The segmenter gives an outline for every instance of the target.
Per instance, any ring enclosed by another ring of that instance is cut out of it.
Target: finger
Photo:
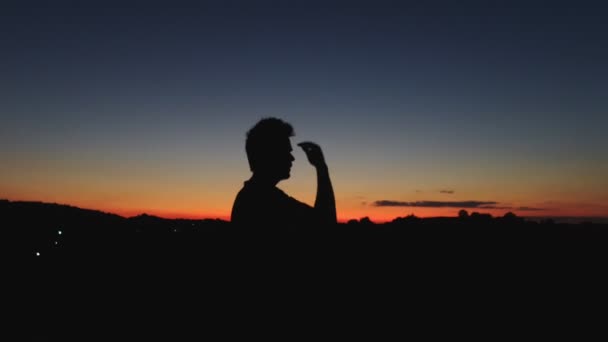
[[[311,142],[306,141],[304,142],[298,143],[297,145],[304,149],[309,149],[313,148],[317,146],[316,144]]]

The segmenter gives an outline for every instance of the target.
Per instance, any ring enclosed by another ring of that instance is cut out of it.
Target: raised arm
[[[337,223],[337,219],[335,198],[329,174],[328,167],[326,163],[320,146],[311,142],[303,142],[298,144],[305,152],[310,163],[316,168],[317,176],[317,190],[315,202],[315,209],[324,222],[329,224],[333,224]]]

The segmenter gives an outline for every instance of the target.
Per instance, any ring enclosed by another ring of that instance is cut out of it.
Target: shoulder
[[[314,209],[309,205],[294,198],[285,193],[283,190],[277,188],[275,196],[280,204],[281,209],[286,211],[290,215],[295,215],[295,217],[300,217],[303,215],[310,215]]]

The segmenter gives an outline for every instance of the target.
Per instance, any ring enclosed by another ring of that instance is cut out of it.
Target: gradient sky
[[[454,216],[461,208],[500,215],[510,210],[521,216],[608,216],[608,5],[579,1],[476,1],[424,2],[390,1],[270,1],[157,2],[31,1],[0,4],[0,198],[63,203],[130,216],[145,212],[167,217],[228,217],[234,197],[250,174],[244,150],[245,132],[262,117],[275,116],[292,123],[296,132],[293,143],[309,139],[322,145],[329,165],[341,220],[367,216],[378,222],[413,213],[419,216]],[[317,180],[302,151],[297,149],[291,179],[278,184],[287,194],[313,205]]]

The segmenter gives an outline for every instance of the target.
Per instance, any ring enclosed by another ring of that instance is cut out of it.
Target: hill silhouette
[[[80,251],[100,249],[102,245],[127,249],[131,247],[135,247],[133,237],[138,233],[163,234],[161,233],[216,231],[220,228],[229,226],[229,222],[209,219],[198,220],[178,219],[168,219],[142,214],[138,216],[127,218],[115,214],[63,204],[26,201],[18,201],[0,200],[0,216],[3,222],[4,234],[13,240],[11,246],[22,253],[26,253],[37,257],[49,254],[57,255],[57,251],[76,250]]]
[[[478,212],[469,214],[462,209],[457,217],[420,218],[412,215],[396,218],[390,222],[375,223],[366,217],[327,227],[312,227],[305,231],[278,233],[265,232],[263,227],[247,232],[233,230],[230,222],[217,219],[169,219],[143,214],[128,218],[100,211],[53,203],[0,200],[0,215],[5,236],[11,239],[10,247],[21,256],[43,257],[51,255],[78,256],[96,255],[127,256],[144,252],[148,255],[171,255],[183,253],[199,254],[203,250],[207,253],[233,251],[237,254],[257,252],[265,248],[279,248],[276,241],[281,239],[300,244],[306,241],[318,248],[329,250],[348,249],[356,245],[368,250],[374,248],[374,241],[393,250],[440,248],[454,249],[458,246],[492,245],[507,246],[512,244],[542,247],[556,241],[563,243],[577,241],[601,241],[608,237],[608,225],[589,223],[570,224],[556,223],[552,220],[530,221],[509,212],[501,218]]]
[[[141,298],[144,303],[161,299],[175,302],[175,295],[185,290],[184,303],[198,295],[204,297],[204,304],[209,305],[211,298],[217,298],[211,308],[224,308],[228,297],[241,304],[259,298],[261,302],[251,307],[261,307],[270,297],[282,302],[291,295],[301,300],[297,307],[315,299],[322,305],[337,295],[344,297],[344,308],[360,304],[359,299],[364,292],[375,299],[389,288],[407,297],[410,306],[412,298],[420,298],[419,308],[428,307],[428,297],[443,305],[460,297],[470,305],[470,298],[477,297],[483,301],[496,295],[493,284],[505,284],[509,288],[500,292],[516,298],[521,294],[512,291],[552,274],[567,278],[583,269],[594,269],[592,260],[605,260],[605,246],[608,236],[608,226],[593,224],[561,224],[549,221],[540,222],[528,221],[513,214],[495,218],[481,213],[462,213],[457,217],[421,218],[412,215],[396,218],[390,222],[378,224],[366,217],[329,227],[312,227],[311,231],[280,234],[265,233],[262,226],[257,232],[233,231],[229,222],[218,220],[167,219],[144,214],[128,218],[108,213],[65,205],[35,202],[14,202],[3,200],[0,204],[4,240],[11,258],[24,271],[6,279],[19,279],[15,293],[22,293],[27,302],[18,304],[36,314],[32,322],[45,322],[61,329],[70,329],[56,312],[70,298],[86,302],[72,312],[87,312],[111,303],[115,309],[121,307],[144,289],[149,289]],[[529,291],[524,287],[520,292],[525,294]]]

